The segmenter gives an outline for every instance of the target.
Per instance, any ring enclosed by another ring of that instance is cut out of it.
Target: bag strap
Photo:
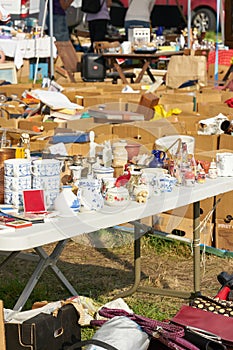
[[[169,347],[170,349],[177,350],[182,350],[186,349],[193,350],[200,350],[193,344],[192,344],[187,340],[183,338],[185,333],[184,328],[181,326],[168,322],[164,322],[155,320],[142,316],[132,313],[128,313],[127,311],[120,309],[109,309],[104,307],[99,311],[99,315],[110,319],[116,316],[124,316],[129,318],[138,324],[142,329],[144,331],[151,336],[158,339],[162,343]],[[107,320],[95,320],[91,321],[91,325],[100,326],[104,324]]]
[[[169,323],[171,322],[166,322],[154,320],[143,316],[132,313],[128,313],[128,312],[122,309],[111,309],[104,307],[99,311],[99,315],[110,319],[116,316],[124,316],[129,318],[139,324],[146,333],[153,336],[157,333],[163,334],[163,335],[172,339],[175,339],[176,337],[180,337],[184,336],[184,328],[180,326]],[[107,320],[95,320],[91,321],[91,325],[98,326],[102,325]]]
[[[109,350],[120,350],[113,346],[101,340],[95,339],[90,339],[88,340],[78,341],[67,348],[65,349],[68,350],[77,350],[77,348],[80,348],[84,346],[91,345],[95,345],[103,348]]]

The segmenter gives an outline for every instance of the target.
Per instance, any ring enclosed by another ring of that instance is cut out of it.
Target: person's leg
[[[58,15],[54,15],[53,18],[53,34],[57,41],[68,41],[70,40],[68,28],[65,16]]]
[[[108,21],[106,20],[94,20],[88,22],[89,29],[91,42],[91,46],[89,50],[89,52],[93,52],[93,43],[96,41],[105,41],[105,39],[107,31],[107,25]]]

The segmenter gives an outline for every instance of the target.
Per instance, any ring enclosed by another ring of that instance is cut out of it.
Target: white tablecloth
[[[10,39],[0,39],[0,48],[5,54],[5,56],[12,57],[14,58],[14,62],[17,69],[19,69],[23,64],[23,59],[38,58],[36,57],[42,58],[51,57],[51,48],[50,37],[43,37],[45,38],[29,39],[18,39],[14,38]],[[56,58],[57,56],[57,50],[55,44],[55,39],[53,39],[53,57]]]

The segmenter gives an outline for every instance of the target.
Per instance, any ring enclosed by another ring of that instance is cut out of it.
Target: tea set
[[[30,189],[42,189],[44,193],[46,205],[48,209],[55,210],[65,216],[77,215],[78,212],[91,212],[100,211],[104,205],[116,207],[125,206],[133,199],[139,203],[145,203],[151,195],[171,190],[173,182],[168,180],[168,175],[158,169],[153,171],[149,168],[141,169],[131,164],[126,170],[125,173],[117,178],[114,177],[114,168],[102,165],[97,161],[86,160],[88,170],[83,178],[83,171],[84,167],[81,161],[69,165],[70,178],[73,181],[65,184],[61,182],[61,174],[64,167],[64,162],[60,159],[31,159],[15,158],[4,161],[4,200],[5,204],[10,204],[21,210],[23,209],[23,191]]]

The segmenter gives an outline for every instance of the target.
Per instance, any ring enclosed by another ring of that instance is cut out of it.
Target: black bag
[[[93,53],[87,53],[83,55],[82,54],[81,65],[81,76],[83,81],[90,82],[99,82],[104,81],[106,74],[105,61],[102,55],[100,55]]]
[[[72,304],[67,304],[59,309],[57,317],[55,317],[51,314],[40,313],[40,314],[27,320],[21,324],[15,323],[5,323],[6,347],[7,350],[48,350],[46,349],[55,350],[59,350],[68,348],[74,345],[73,350],[79,350],[80,346],[79,343],[81,339],[81,328],[78,322],[80,316],[78,312]]]
[[[81,10],[86,13],[90,13],[93,14],[98,13],[101,9],[105,0],[82,0]]]

